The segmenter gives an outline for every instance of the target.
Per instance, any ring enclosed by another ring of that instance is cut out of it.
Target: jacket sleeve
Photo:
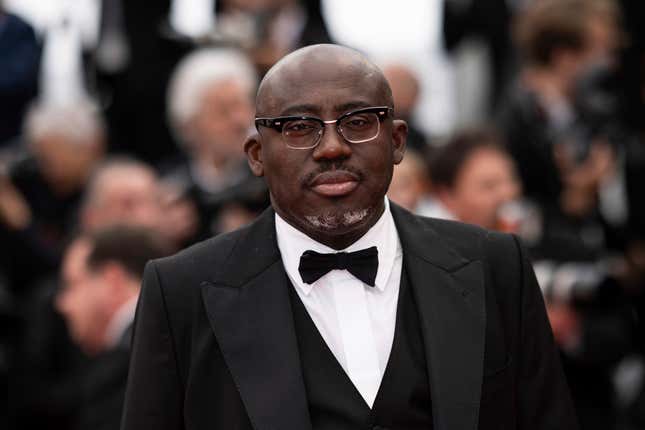
[[[121,430],[138,430],[143,429],[168,430],[183,429],[182,413],[183,405],[183,388],[177,364],[175,346],[162,287],[155,263],[150,261],[145,268],[142,287],[136,312],[127,387],[121,425]]]
[[[577,420],[569,391],[560,361],[559,354],[554,342],[542,295],[525,249],[515,236],[515,243],[519,253],[521,273],[521,296],[519,369],[517,381],[519,429],[551,430],[562,429],[574,430],[578,428]]]

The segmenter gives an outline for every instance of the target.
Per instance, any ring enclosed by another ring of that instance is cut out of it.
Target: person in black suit
[[[394,168],[403,158],[407,129],[405,122],[392,118],[392,95],[383,73],[358,52],[335,45],[313,45],[286,56],[267,73],[257,93],[257,132],[246,140],[245,149],[252,172],[266,179],[273,204],[254,223],[240,230],[202,242],[174,256],[147,264],[137,310],[122,430],[143,428],[332,429],[378,428],[409,429],[531,429],[578,428],[539,289],[524,250],[515,237],[449,221],[418,217],[384,199]]]
[[[33,28],[27,23],[15,15],[7,13],[0,0],[0,53],[0,98],[2,102],[0,106],[0,148],[6,147],[12,139],[17,138],[20,133],[24,115],[30,101],[37,95],[38,85],[38,74],[40,59],[40,47]]]
[[[168,245],[145,228],[114,225],[82,236],[73,241],[67,252],[62,269],[62,275],[65,285],[59,292],[56,301],[56,307],[65,318],[71,337],[91,359],[78,380],[81,395],[77,406],[76,429],[118,429],[127,376],[132,323],[144,265],[150,259],[167,255]]]

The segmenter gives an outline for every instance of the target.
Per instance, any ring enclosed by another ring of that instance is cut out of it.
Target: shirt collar
[[[390,276],[396,256],[401,254],[401,246],[389,205],[389,201],[385,198],[385,210],[377,222],[358,240],[343,250],[335,250],[316,241],[292,226],[276,213],[275,220],[277,240],[284,267],[291,282],[305,294],[308,295],[318,282],[325,279],[326,275],[312,284],[304,284],[298,270],[301,255],[307,250],[311,250],[321,253],[352,252],[373,246],[377,246],[379,263],[374,287],[380,291],[384,290]]]
[[[135,315],[138,297],[135,295],[120,306],[111,319],[106,330],[105,340],[107,348],[110,349],[118,345],[121,338],[127,329],[133,322]]]

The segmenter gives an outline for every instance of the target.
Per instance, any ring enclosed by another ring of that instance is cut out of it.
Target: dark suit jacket
[[[112,348],[92,358],[86,371],[81,386],[82,399],[77,406],[76,426],[77,430],[113,430],[118,429],[122,412],[128,373],[132,327],[131,325],[122,335],[118,344]]]
[[[267,210],[258,220],[246,228],[205,241],[177,255],[148,263],[136,317],[129,380],[121,429],[311,429],[285,273],[276,242],[273,211]],[[523,249],[512,236],[493,233],[459,223],[417,217],[393,204],[392,211],[402,245],[404,264],[414,290],[426,353],[435,429],[450,430],[487,429],[577,429],[571,402],[551,334],[539,288]]]
[[[17,16],[4,13],[0,8],[0,130],[0,148],[11,139],[18,136],[21,130],[24,112],[31,100],[37,95],[38,87],[38,75],[40,59],[40,47],[33,29],[30,25]]]

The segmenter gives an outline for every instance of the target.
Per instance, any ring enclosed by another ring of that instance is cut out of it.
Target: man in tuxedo
[[[246,228],[205,241],[175,256],[147,264],[135,325],[129,378],[122,429],[154,428],[321,429],[576,429],[576,422],[538,287],[524,250],[515,238],[458,223],[417,217],[384,199],[395,165],[403,159],[407,129],[405,122],[394,119],[391,91],[381,71],[356,51],[333,45],[315,45],[298,50],[278,62],[265,76],[256,94],[257,132],[246,139],[245,149],[252,172],[266,179],[273,206]]]

